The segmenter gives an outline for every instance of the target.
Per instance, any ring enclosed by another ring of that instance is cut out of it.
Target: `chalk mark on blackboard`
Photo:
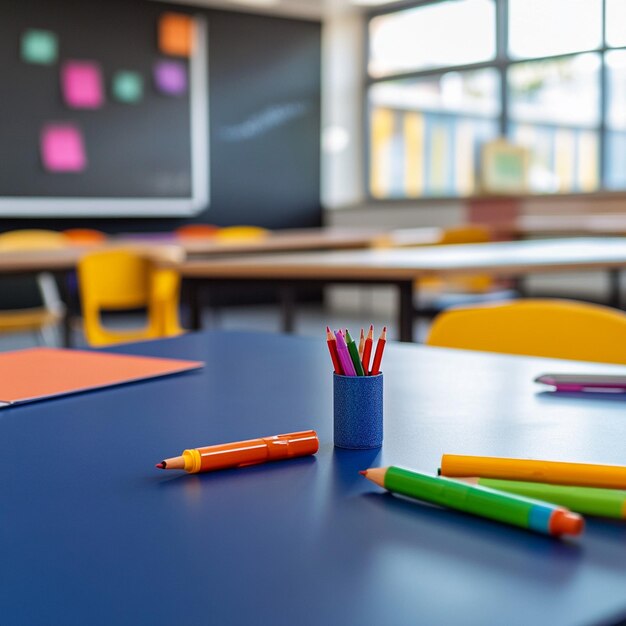
[[[281,126],[294,119],[301,118],[307,113],[309,106],[306,102],[298,101],[294,102],[288,102],[270,106],[239,123],[219,129],[218,134],[221,139],[228,142],[239,142],[249,140],[264,134],[277,127]]]

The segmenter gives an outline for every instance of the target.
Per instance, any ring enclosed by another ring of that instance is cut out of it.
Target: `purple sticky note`
[[[51,172],[80,172],[84,170],[87,162],[82,134],[79,128],[71,124],[47,124],[42,130],[40,139],[41,155],[45,169]]]
[[[167,60],[161,60],[156,63],[154,67],[154,78],[157,89],[161,92],[165,94],[178,96],[184,94],[187,90],[187,73],[185,64],[181,61]]]
[[[69,61],[63,64],[61,71],[61,80],[64,99],[68,107],[93,109],[101,107],[104,101],[104,94],[102,77],[100,68],[96,63],[88,61]]]

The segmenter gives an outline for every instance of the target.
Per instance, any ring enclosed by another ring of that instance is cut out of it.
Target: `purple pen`
[[[345,376],[357,376],[356,371],[351,359],[343,334],[339,331],[335,331],[338,356]]]

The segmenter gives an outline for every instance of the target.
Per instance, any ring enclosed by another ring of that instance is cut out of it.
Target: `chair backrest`
[[[200,239],[213,237],[219,231],[219,227],[211,224],[187,224],[176,229],[175,232],[176,237],[185,239],[186,238],[200,238]]]
[[[0,250],[4,251],[15,250],[39,250],[60,249],[65,247],[69,244],[67,239],[61,232],[39,229],[25,229],[5,232],[0,234]]]
[[[66,237],[70,245],[85,246],[100,244],[105,242],[107,238],[107,235],[101,231],[89,228],[75,228],[73,229],[68,229],[63,231],[63,235]]]
[[[471,350],[589,361],[626,364],[626,313],[603,306],[567,300],[529,299],[519,301],[449,309],[435,318],[426,342],[428,345]]]
[[[85,333],[90,345],[106,345],[123,341],[173,336],[182,333],[178,319],[178,306],[180,290],[180,276],[176,268],[160,267],[160,261],[178,262],[184,253],[178,246],[163,246],[157,249],[145,252],[125,250],[110,250],[94,252],[86,255],[79,261],[78,270],[79,286]],[[140,307],[146,308],[148,316],[147,326],[138,330],[109,330],[102,325],[100,315],[102,311],[113,310],[135,309]]]
[[[148,306],[149,292],[150,260],[126,250],[111,250],[91,253],[84,256],[79,260],[78,267],[79,285],[82,305],[84,309],[99,309],[119,310],[136,308]]]
[[[233,226],[221,228],[215,233],[215,237],[217,240],[232,241],[250,241],[262,239],[269,235],[270,231],[264,228],[253,226],[237,225],[239,226]]]

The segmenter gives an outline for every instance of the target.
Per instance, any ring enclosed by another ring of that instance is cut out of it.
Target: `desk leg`
[[[77,303],[72,295],[69,283],[71,272],[60,272],[55,274],[56,282],[59,287],[60,295],[65,307],[62,319],[62,343],[64,348],[70,348],[73,346],[72,327],[73,317],[72,313]]]
[[[202,309],[200,301],[200,288],[198,280],[190,280],[187,285],[188,289],[188,304],[190,316],[190,325],[192,330],[197,331],[202,329]]]
[[[609,305],[615,308],[621,308],[621,295],[620,291],[621,285],[621,274],[619,268],[611,268],[609,271]]]
[[[280,300],[282,319],[282,331],[291,335],[294,331],[295,323],[295,288],[291,285],[286,284],[281,286],[280,291]]]
[[[398,329],[400,342],[413,342],[413,324],[414,308],[413,303],[414,291],[413,281],[405,281],[397,283],[399,294],[399,306]]]

